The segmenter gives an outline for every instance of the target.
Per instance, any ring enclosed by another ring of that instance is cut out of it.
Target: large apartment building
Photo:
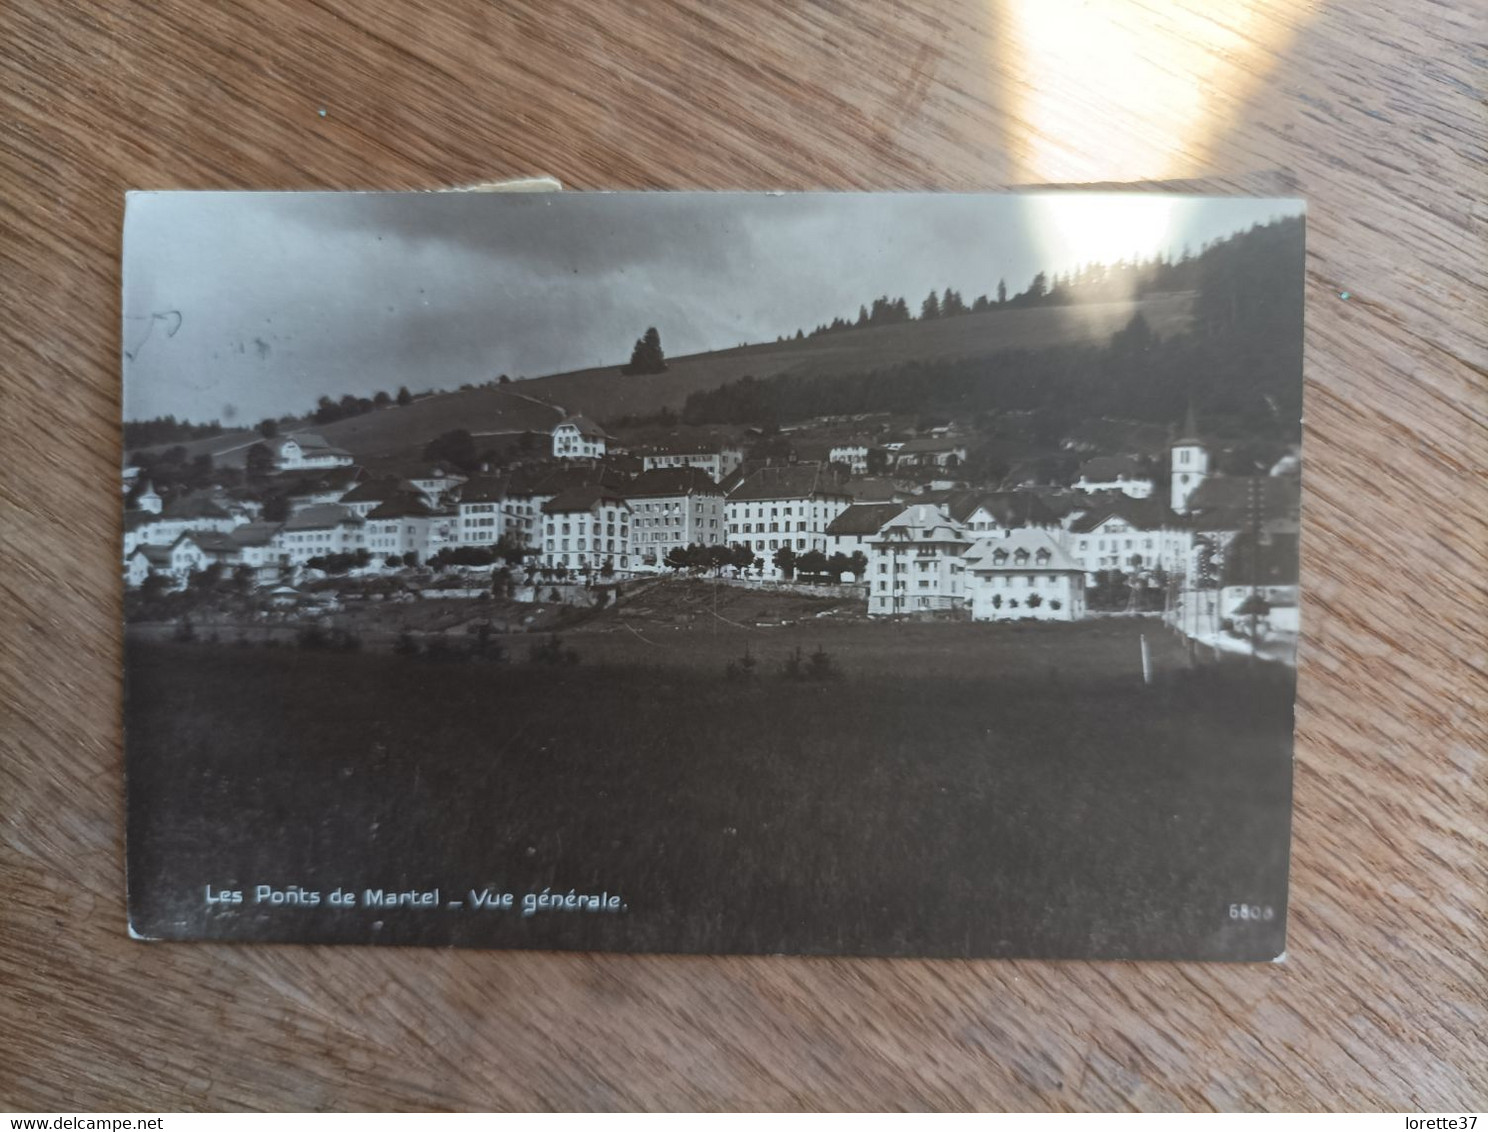
[[[854,502],[850,492],[826,465],[806,464],[759,468],[742,480],[729,494],[725,508],[727,529],[724,542],[747,544],[764,563],[766,574],[779,574],[773,560],[776,551],[786,546],[798,555],[811,550],[828,551],[827,527]]]
[[[690,466],[671,466],[643,472],[625,489],[632,513],[632,546],[639,565],[662,567],[669,551],[694,544],[711,545],[723,543],[726,535],[725,500],[723,491],[706,470]]]

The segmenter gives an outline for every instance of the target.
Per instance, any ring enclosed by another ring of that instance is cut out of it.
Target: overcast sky
[[[1054,193],[1017,196],[902,194],[859,195],[615,194],[563,192],[526,194],[168,193],[130,195],[126,218],[124,323],[125,419],[162,416],[241,423],[310,409],[319,395],[455,387],[505,374],[529,377],[590,366],[624,364],[636,337],[655,324],[669,356],[763,341],[855,313],[876,295],[905,296],[914,310],[929,289],[955,288],[969,301],[1006,279],[1010,294],[1022,290],[1035,273],[1200,244],[1303,208],[1294,200]]]

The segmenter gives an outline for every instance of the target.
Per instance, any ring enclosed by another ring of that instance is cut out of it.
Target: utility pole
[[[1253,665],[1257,659],[1259,602],[1259,585],[1263,482],[1260,477],[1252,475],[1248,484],[1248,528],[1250,547],[1249,561],[1250,589],[1248,604],[1250,611],[1250,657]]]

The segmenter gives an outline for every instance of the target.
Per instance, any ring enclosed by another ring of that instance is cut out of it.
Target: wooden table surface
[[[1488,1108],[1488,769],[1484,726],[1485,400],[1483,3],[1049,0],[848,4],[291,2],[98,4],[13,0],[0,13],[3,90],[0,538],[4,541],[0,646],[0,1105],[56,1111],[172,1108],[555,1107]],[[572,188],[994,188],[1021,183],[1197,178],[1216,188],[1289,186],[1309,199],[1304,607],[1290,955],[1280,966],[718,959],[132,943],[124,932],[120,716],[119,233],[127,188],[428,188],[549,172]]]

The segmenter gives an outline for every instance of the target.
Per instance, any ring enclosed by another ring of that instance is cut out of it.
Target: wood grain
[[[1488,769],[1484,725],[1485,398],[1483,8],[1476,0],[1441,3],[1098,3],[1071,8],[1075,21],[1103,14],[1134,69],[1096,67],[1033,40],[1034,1],[814,5],[381,3],[64,4],[16,0],[0,9],[3,314],[0,715],[0,1105],[42,1109],[611,1107],[1488,1108]],[[1225,188],[1272,169],[1310,198],[1304,600],[1290,959],[1274,967],[725,959],[134,944],[124,935],[118,590],[119,232],[127,188],[415,188],[550,172],[570,187],[991,188],[1017,182],[1189,177]]]

